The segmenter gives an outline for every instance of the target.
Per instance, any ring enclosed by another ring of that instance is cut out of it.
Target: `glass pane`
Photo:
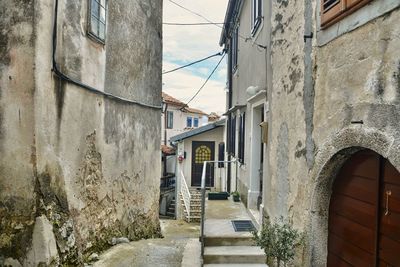
[[[93,16],[91,16],[91,27],[90,31],[97,36],[98,36],[98,29],[99,25],[98,27],[99,22],[98,22],[97,18],[96,18]]]
[[[99,5],[96,0],[91,0],[91,15],[97,17],[98,19],[99,15]]]
[[[100,20],[105,23],[106,15],[105,8],[101,7],[100,8]]]
[[[106,0],[100,0],[100,4],[104,7],[106,7]]]
[[[99,38],[103,40],[105,39],[105,24],[104,24],[100,22],[99,25]]]

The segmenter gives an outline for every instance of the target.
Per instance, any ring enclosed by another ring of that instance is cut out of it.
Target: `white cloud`
[[[181,61],[190,62],[206,57],[222,50],[219,44],[221,29],[213,25],[201,26],[172,26],[164,25],[163,32],[164,57],[175,62]],[[225,112],[225,105],[226,99],[225,94],[226,66],[226,60],[224,60],[218,70],[202,91],[190,104],[191,107],[199,108],[207,112],[215,111],[221,113]],[[175,97],[185,102],[191,98],[204,82],[204,78],[199,77],[185,69],[168,74],[163,75],[163,90]],[[212,21],[218,23],[223,23],[227,6],[228,0],[203,0],[199,1],[187,0],[173,0],[187,8],[203,15]],[[177,23],[202,23],[207,21],[175,5],[168,0],[164,0],[164,22]],[[211,67],[207,68],[203,66],[197,68],[198,73],[207,74],[211,72]],[[163,65],[163,70],[169,70],[177,66],[164,60]],[[209,62],[217,62],[215,58]]]
[[[163,75],[163,82],[164,84],[163,91],[180,100],[186,103],[192,97],[205,81],[205,79],[195,75],[185,70],[184,70],[170,74]],[[215,112],[221,114],[225,112],[226,102],[225,83],[213,80],[210,80],[194,100],[188,105],[191,107],[200,109],[208,113]],[[166,63],[167,68],[173,68],[177,65]]]

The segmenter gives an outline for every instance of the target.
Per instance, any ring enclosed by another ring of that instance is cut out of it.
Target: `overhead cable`
[[[222,25],[225,23],[174,23],[164,22],[163,25],[178,26],[199,26],[208,25],[212,25],[219,24],[217,25]]]
[[[201,62],[216,56],[220,56],[223,55],[223,52],[219,52],[217,53],[202,59],[196,61],[176,68],[168,71],[166,71],[162,73],[163,75],[166,74],[182,69],[190,66]]]
[[[52,45],[52,70],[56,76],[65,81],[73,84],[79,87],[87,90],[93,93],[101,95],[106,97],[112,99],[130,104],[134,104],[140,106],[159,110],[162,109],[161,105],[154,105],[145,103],[138,101],[132,100],[111,94],[100,90],[83,83],[70,77],[59,70],[56,60],[57,36],[57,29],[58,7],[58,0],[55,0],[55,9],[53,26]]]
[[[222,29],[224,28],[218,24],[210,20],[204,16],[183,6],[180,4],[172,0],[170,0],[168,1],[179,7],[199,17],[200,17],[205,20],[211,24],[212,24]]]
[[[205,86],[215,72],[218,68],[219,66],[226,54],[224,52],[221,58],[216,66],[210,74],[202,85],[189,101],[188,101],[185,105],[186,108],[190,102],[196,97]]]
[[[219,28],[224,29],[224,27],[220,26],[220,23],[216,23],[210,20],[204,16],[183,6],[176,2],[172,0],[170,0],[168,1],[179,7],[195,15],[200,17],[205,20],[209,23],[218,27]],[[246,42],[252,38],[250,37],[245,37],[239,34],[237,35]],[[267,49],[267,47],[263,45],[259,44],[256,42],[253,43],[260,48]],[[222,25],[225,25],[225,23],[222,23]]]

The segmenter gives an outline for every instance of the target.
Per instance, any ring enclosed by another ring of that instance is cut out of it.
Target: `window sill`
[[[87,32],[87,36],[93,41],[102,45],[105,46],[105,40],[103,40],[98,37],[92,33],[91,32]]]

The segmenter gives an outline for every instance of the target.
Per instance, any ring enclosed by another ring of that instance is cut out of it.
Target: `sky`
[[[223,48],[219,46],[219,41],[222,30],[214,25],[190,26],[179,26],[163,25],[163,71],[167,71],[179,66],[184,65],[222,51]],[[163,75],[163,91],[172,96],[186,103],[196,92],[200,88],[221,58],[218,56],[203,62],[175,72]],[[198,95],[188,106],[200,109],[207,113],[216,112],[219,114],[225,113],[226,89],[226,57],[209,81]],[[213,22],[219,23],[223,23],[227,6],[228,0],[172,0],[175,2],[191,10],[204,16]],[[169,0],[164,0],[163,21],[167,23],[208,23],[205,20],[175,5]]]

